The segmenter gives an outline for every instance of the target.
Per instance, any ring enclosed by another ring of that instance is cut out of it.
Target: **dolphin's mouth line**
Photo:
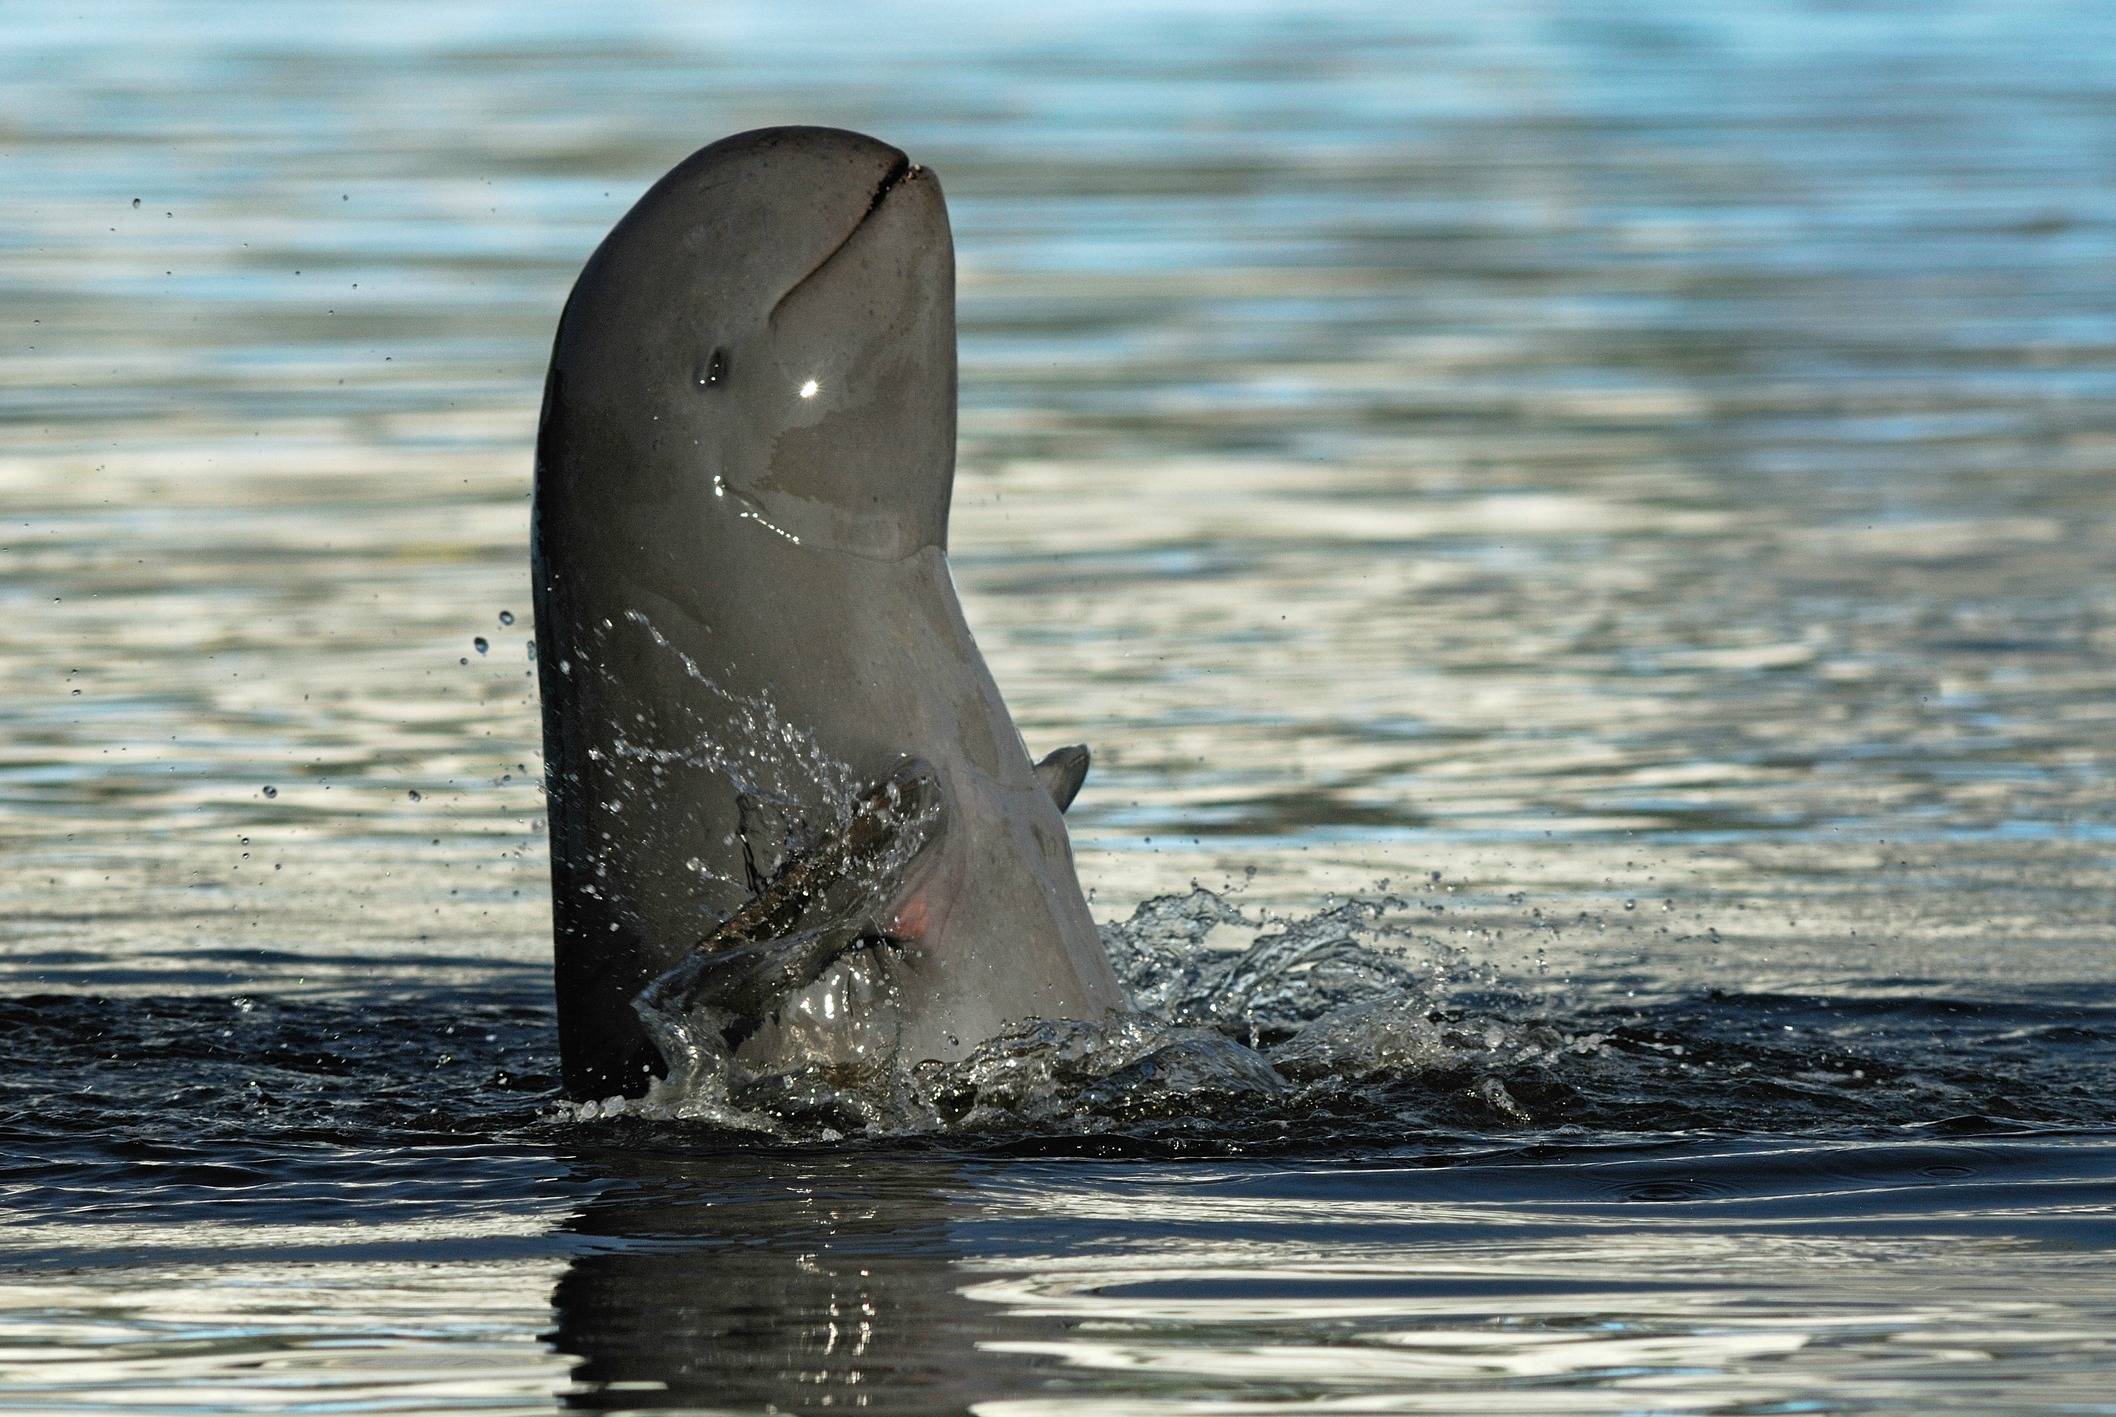
[[[902,181],[921,170],[920,166],[912,163],[904,155],[899,155],[898,159],[885,174],[877,186],[866,212],[862,215],[861,224],[879,207],[886,196]]]
[[[774,319],[785,302],[829,265],[854,238],[878,209],[889,194],[902,182],[923,170],[900,152],[895,161],[877,185],[868,205],[859,218],[839,241],[814,266],[783,293],[773,305],[766,320]]]

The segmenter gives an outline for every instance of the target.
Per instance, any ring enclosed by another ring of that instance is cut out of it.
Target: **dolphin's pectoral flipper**
[[[756,1027],[778,1000],[814,981],[825,969],[858,946],[885,938],[875,918],[890,902],[908,867],[940,834],[944,825],[937,779],[926,763],[911,759],[884,781],[862,793],[845,820],[806,850],[792,855],[739,909],[638,996],[633,1007],[657,1042],[666,1034],[661,1022],[710,1010],[731,1046]]]
[[[702,947],[655,981],[639,996],[640,1012],[691,1014],[706,1008],[726,1016],[719,1024],[729,1043],[736,1043],[782,998],[814,981],[830,964],[873,936],[855,926],[808,929],[788,937],[767,939],[706,952]]]
[[[1035,765],[1034,772],[1037,779],[1062,812],[1068,809],[1083,785],[1090,766],[1090,754],[1086,745],[1072,745],[1054,750]]]

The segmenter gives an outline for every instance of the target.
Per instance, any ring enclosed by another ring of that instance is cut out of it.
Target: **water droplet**
[[[409,800],[413,802],[418,802],[422,800],[422,795],[416,790],[410,790],[408,793]]]
[[[142,204],[142,199],[135,197],[131,203],[132,207],[136,209],[140,208]]]
[[[727,378],[728,362],[724,349],[715,348],[694,376],[698,387],[703,388],[718,386]]]
[[[473,642],[475,650],[480,654],[485,654],[489,649],[489,643],[484,637],[475,637]]]
[[[537,646],[534,640],[526,641],[527,660],[534,662],[537,658]]]
[[[515,616],[511,611],[503,610],[498,613],[499,623],[504,626],[508,626],[515,623]]]
[[[278,794],[277,786],[267,785],[262,788],[263,795],[267,798],[276,798]]]

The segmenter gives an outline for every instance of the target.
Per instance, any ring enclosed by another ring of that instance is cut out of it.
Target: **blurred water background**
[[[11,1411],[715,1411],[2116,1412],[2116,1142],[2110,917],[2116,897],[2116,13],[2093,3],[1068,4],[0,4],[0,1409]],[[872,131],[938,172],[960,255],[963,425],[951,550],[969,617],[1033,749],[1087,740],[1097,767],[1069,822],[1101,918],[1200,884],[1253,924],[1394,892],[1445,1012],[1491,1018],[1518,1113],[1469,1106],[1453,1073],[1388,1126],[1280,1116],[1277,1141],[1191,1130],[789,1149],[557,1117],[526,541],[534,420],[551,330],[579,263],[648,182],[707,140],[781,121]],[[1618,1063],[1523,1061],[1529,1024],[1621,1048]]]

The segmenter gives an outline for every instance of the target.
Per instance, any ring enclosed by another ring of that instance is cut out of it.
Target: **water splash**
[[[672,706],[690,721],[671,741],[645,742],[618,730],[609,751],[626,770],[619,777],[619,798],[610,808],[622,812],[632,800],[648,801],[676,790],[674,776],[680,768],[709,772],[726,782],[739,808],[745,877],[732,877],[697,856],[685,861],[702,891],[720,899],[724,915],[754,894],[760,876],[813,849],[820,834],[847,820],[867,786],[851,767],[823,749],[809,732],[786,719],[768,693],[742,694],[724,688],[638,610],[627,610],[621,620],[645,633],[652,645],[721,710],[718,727],[683,702]],[[607,619],[595,628],[601,661],[615,657],[611,642],[622,627]],[[753,854],[759,848],[767,854],[761,867]]]
[[[1188,895],[1160,897],[1143,902],[1128,921],[1103,929],[1105,948],[1135,1008],[1170,1022],[1214,1028],[1254,1046],[1283,1041],[1340,1008],[1359,1003],[1412,1001],[1422,997],[1422,976],[1408,961],[1407,950],[1417,943],[1406,928],[1389,918],[1407,904],[1394,896],[1344,901],[1303,919],[1261,926],[1245,918],[1233,901],[1196,886]],[[1208,936],[1221,925],[1250,929],[1253,942],[1241,951],[1217,951],[1207,947]]]
[[[1196,887],[1187,895],[1148,899],[1126,921],[1103,928],[1104,943],[1134,1008],[1099,1020],[1035,1020],[987,1042],[958,1063],[900,1058],[889,1041],[839,1049],[836,1056],[779,1070],[754,1068],[723,1040],[733,1015],[709,1010],[688,1013],[643,998],[642,1015],[670,1065],[645,1099],[586,1103],[574,1111],[581,1120],[618,1116],[701,1121],[796,1139],[870,1135],[1093,1135],[1141,1128],[1277,1126],[1322,1102],[1340,1103],[1411,1080],[1434,1081],[1483,1122],[1519,1123],[1531,1117],[1487,1063],[1592,1054],[1603,1041],[1487,1019],[1470,1022],[1445,1006],[1452,976],[1443,957],[1411,932],[1401,899],[1388,896],[1342,902],[1300,919],[1251,919],[1227,896]],[[859,1031],[895,1005],[885,973],[871,952],[818,982],[836,1010],[805,998],[792,1001],[813,1022],[833,1015],[825,1039]],[[1215,948],[1207,937],[1232,925],[1253,937],[1243,949]]]
[[[1385,895],[1333,903],[1301,918],[1252,918],[1228,895],[1196,889],[1143,902],[1128,920],[1104,927],[1104,941],[1136,1007],[1101,1020],[1032,1020],[953,1063],[899,1058],[885,1021],[894,1005],[875,951],[849,956],[786,1006],[813,1030],[811,1062],[759,1072],[724,1047],[672,1054],[670,1074],[646,1098],[562,1107],[562,1118],[689,1122],[795,1142],[864,1137],[926,1138],[997,1148],[1366,1150],[1490,1134],[1568,1142],[1591,1136],[1686,1134],[1898,1135],[2107,1124],[2105,1061],[2116,1031],[2105,1008],[1884,996],[1831,998],[1710,992],[1645,1004],[1510,983],[1481,961],[1420,930],[1416,904]]]
[[[745,695],[728,690],[705,673],[690,655],[674,644],[640,611],[628,610],[622,618],[644,630],[656,647],[673,658],[690,680],[729,709],[729,720],[739,731],[723,737],[701,727],[691,743],[680,749],[655,749],[618,739],[617,750],[628,759],[651,765],[674,761],[710,768],[724,775],[740,794],[787,806],[825,804],[847,809],[863,786],[850,767],[823,750],[810,734],[788,721],[767,694]],[[615,627],[606,620],[601,628],[606,636]]]

